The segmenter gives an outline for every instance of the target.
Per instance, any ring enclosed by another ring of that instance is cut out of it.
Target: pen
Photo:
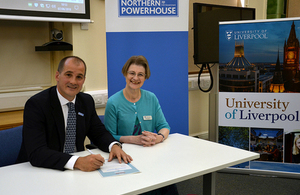
[[[93,152],[89,149],[86,150],[91,154],[96,154]]]
[[[96,154],[90,150],[91,149],[87,149],[87,151],[91,154]],[[104,165],[105,162],[106,161],[102,162]]]

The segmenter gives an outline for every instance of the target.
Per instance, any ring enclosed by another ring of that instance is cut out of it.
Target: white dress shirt
[[[59,101],[60,101],[61,106],[64,118],[65,126],[65,132],[66,130],[68,114],[68,108],[67,104],[69,101],[60,94],[57,88],[56,88]],[[74,167],[75,163],[79,157],[80,156],[75,156],[73,155],[69,160],[64,167],[64,168],[72,170],[74,170]],[[112,147],[114,144],[118,144],[118,142],[112,142],[109,146],[109,152],[110,152]],[[75,105],[76,95],[75,97],[71,102]],[[77,150],[75,146],[75,148],[75,153]],[[65,151],[65,148],[64,149]]]

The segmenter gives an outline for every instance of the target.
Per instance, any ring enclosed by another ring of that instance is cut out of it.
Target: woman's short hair
[[[296,135],[294,139],[293,149],[293,153],[292,151],[293,155],[296,155],[300,153],[299,149],[296,144],[297,140],[300,139],[300,135]]]
[[[144,56],[140,55],[138,56],[134,56],[130,57],[124,65],[122,69],[122,73],[125,77],[127,74],[127,72],[130,66],[130,65],[134,64],[139,66],[143,66],[145,69],[145,79],[149,79],[151,74],[150,71],[149,65],[147,60]]]

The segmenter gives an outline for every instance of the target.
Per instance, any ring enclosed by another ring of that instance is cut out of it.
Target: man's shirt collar
[[[63,97],[59,92],[56,86],[56,89],[59,101],[60,101],[60,103],[62,106],[67,104],[69,102],[70,102],[70,101]],[[75,97],[71,102],[72,102],[75,104],[76,96]]]

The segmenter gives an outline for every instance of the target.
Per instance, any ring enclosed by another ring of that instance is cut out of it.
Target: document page
[[[114,159],[110,162],[108,162],[108,159],[106,159],[104,164],[99,170],[100,174],[104,177],[119,175],[129,174],[132,173],[136,173],[141,172],[137,169],[131,164],[130,163],[126,164],[123,162],[120,164],[118,161],[118,159]]]
[[[131,169],[131,168],[128,164],[122,163],[120,164],[117,159],[114,159],[114,160],[110,162],[109,163],[107,159],[106,158],[105,163],[101,168],[101,169],[103,172],[107,172],[122,171]]]

